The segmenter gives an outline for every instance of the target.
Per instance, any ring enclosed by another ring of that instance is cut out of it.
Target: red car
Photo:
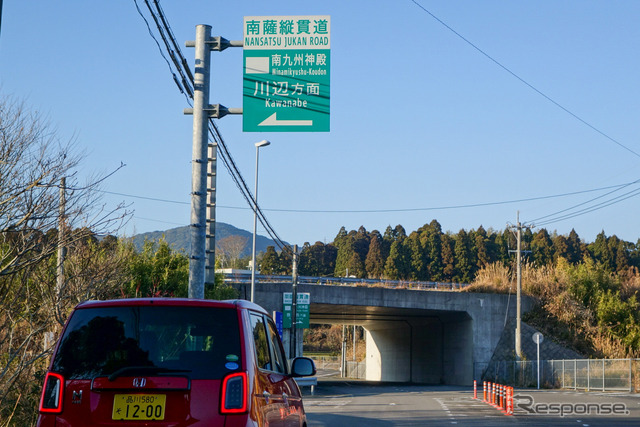
[[[310,358],[298,357],[288,365],[276,327],[267,312],[258,305],[245,301],[221,301],[153,298],[86,302],[77,306],[68,320],[56,348],[44,382],[38,426],[192,426],[307,426],[301,393],[293,377],[315,375],[315,367]]]

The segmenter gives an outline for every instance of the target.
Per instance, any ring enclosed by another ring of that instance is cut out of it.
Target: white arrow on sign
[[[273,113],[273,114],[257,125],[260,126],[313,126],[313,120],[278,120],[276,116],[277,113]]]

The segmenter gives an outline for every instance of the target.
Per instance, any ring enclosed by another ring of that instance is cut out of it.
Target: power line
[[[540,217],[533,220],[530,222],[537,222],[542,220],[546,218],[552,217],[557,215],[587,204],[607,196],[627,187],[640,182],[640,179],[632,182],[619,186],[614,190],[594,198],[568,208]]]
[[[566,197],[577,195],[613,189],[615,190],[575,206],[576,207],[589,202],[603,197],[621,189],[640,182],[640,179],[635,181],[627,183],[585,190],[576,191],[553,195],[540,196],[527,198],[502,201],[470,204],[415,208],[385,209],[359,210],[330,210],[308,209],[275,209],[261,208],[262,211],[273,212],[302,213],[375,213],[404,212],[442,210],[474,208],[499,205],[519,203]],[[190,203],[179,201],[171,200],[106,191],[101,190],[103,193],[127,197],[160,202],[188,205]],[[229,209],[252,210],[252,208],[218,205],[219,208]],[[547,217],[572,209],[570,208],[555,213],[538,218],[532,222],[538,221]]]
[[[503,64],[497,60],[443,21],[423,6],[416,0],[411,0],[414,4],[458,37],[495,64],[548,101],[599,134],[617,145],[640,158],[640,154],[620,142],[595,126],[591,124],[537,88]]]
[[[258,217],[265,230],[281,249],[285,249],[287,245],[277,234],[256,202],[254,197],[248,187],[234,161],[213,119],[209,119],[209,132],[213,139],[215,144],[220,148],[219,153],[225,166],[248,204],[255,210]],[[193,76],[177,42],[170,28],[167,20],[162,9],[159,4],[158,0],[154,0],[156,6],[155,11],[151,6],[148,0],[144,1],[160,33],[166,48],[172,58],[174,65],[178,69],[183,81],[188,80],[192,86],[185,85],[186,93],[182,88],[171,66],[168,66],[172,72],[174,80],[180,89],[186,96],[190,106],[193,95]],[[168,61],[163,52],[162,55],[168,63]],[[152,35],[159,47],[157,39]],[[180,60],[176,59],[176,54],[179,56]],[[137,8],[137,0],[134,1]],[[138,7],[138,12],[142,15]]]
[[[147,27],[148,32],[156,44],[160,53],[160,54],[165,61],[173,77],[174,81],[178,87],[181,93],[185,94],[187,97],[185,90],[181,85],[169,61],[165,55],[159,42],[153,33],[153,32],[148,21],[140,9],[137,0],[133,0],[138,13],[144,21]],[[150,7],[146,0],[144,1],[150,9]],[[155,22],[155,16],[154,17],[152,13]]]
[[[557,218],[552,218],[535,225],[542,226],[572,218],[586,214],[618,203],[628,199],[635,196],[640,195],[640,188],[639,188],[623,194],[589,207],[583,209],[576,212],[556,217]],[[574,206],[568,210],[576,208]]]

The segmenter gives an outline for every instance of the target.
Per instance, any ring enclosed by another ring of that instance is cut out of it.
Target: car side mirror
[[[312,359],[305,357],[297,357],[293,359],[291,367],[291,375],[294,377],[298,377],[313,376],[316,372],[316,368],[314,363]]]

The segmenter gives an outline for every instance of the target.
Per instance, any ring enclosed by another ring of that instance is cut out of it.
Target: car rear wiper
[[[127,366],[129,367],[124,367],[117,370],[107,377],[110,382],[111,382],[120,377],[130,374],[152,375],[165,374],[178,373],[191,372],[191,370],[185,369],[173,369],[151,366]]]

